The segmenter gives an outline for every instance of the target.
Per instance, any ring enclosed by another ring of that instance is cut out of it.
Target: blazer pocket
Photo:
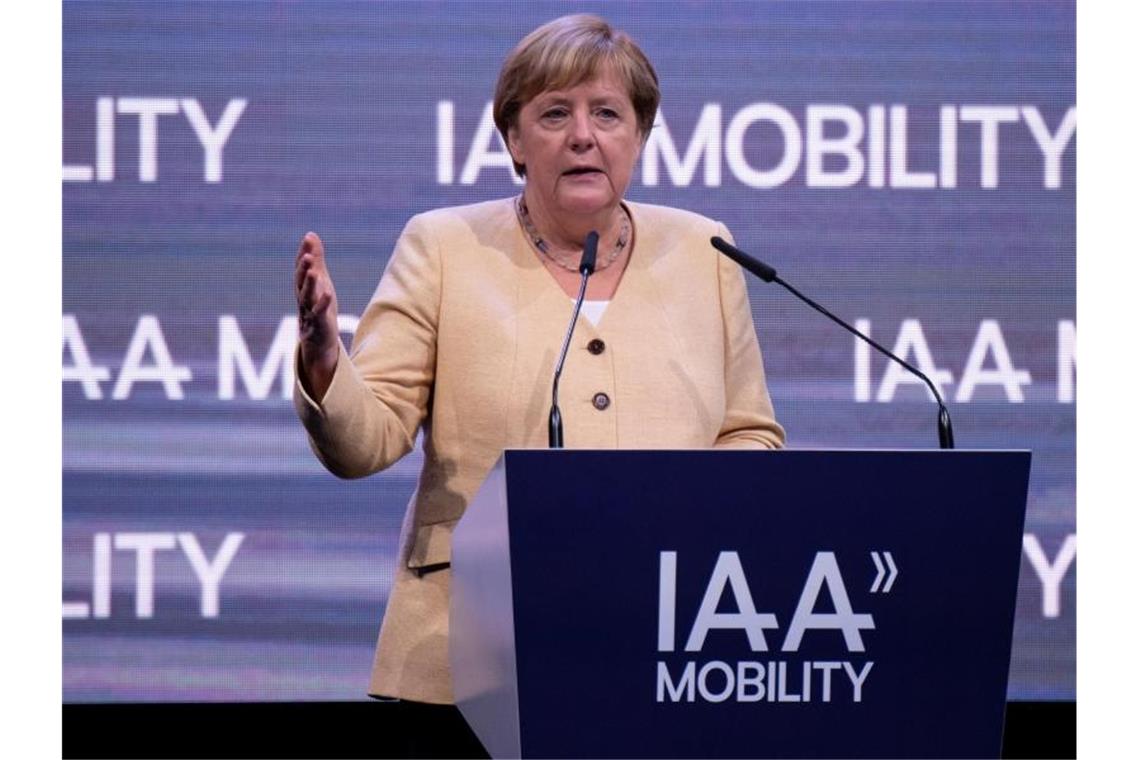
[[[407,563],[408,568],[424,572],[445,567],[451,563],[451,541],[453,530],[459,518],[450,520],[417,526],[413,545]]]

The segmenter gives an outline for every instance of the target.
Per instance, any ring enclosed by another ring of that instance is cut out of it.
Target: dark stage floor
[[[176,704],[119,705],[63,705],[63,754],[64,758],[384,758],[407,757],[486,757],[485,752],[456,709],[448,707],[419,710],[398,703],[376,702],[314,703]],[[1007,711],[1002,758],[1075,758],[1076,749],[1076,702],[1010,702]]]

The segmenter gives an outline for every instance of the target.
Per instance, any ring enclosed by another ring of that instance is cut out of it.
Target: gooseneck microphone
[[[825,308],[801,293],[778,276],[775,269],[747,254],[721,238],[715,236],[710,239],[713,247],[765,282],[779,284],[799,299],[831,320],[893,360],[924,381],[934,395],[938,405],[938,428],[939,444],[941,449],[954,449],[953,432],[949,413],[936,387],[926,375],[910,364],[834,315]]]
[[[558,405],[558,390],[560,378],[572,336],[585,296],[588,280],[595,270],[597,249],[599,237],[597,232],[590,230],[585,239],[584,248],[579,268],[581,281],[571,320],[561,348],[561,352],[555,368],[553,379],[552,404],[549,417],[548,436],[550,448],[563,448],[563,431],[561,415]]]

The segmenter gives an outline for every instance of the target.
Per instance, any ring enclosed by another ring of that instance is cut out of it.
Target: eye
[[[549,121],[556,121],[564,118],[568,115],[568,111],[565,107],[559,106],[554,106],[549,108],[548,108],[541,113],[541,119]]]
[[[608,121],[618,120],[620,118],[620,114],[614,109],[607,107],[601,107],[596,110],[597,116],[603,120]]]

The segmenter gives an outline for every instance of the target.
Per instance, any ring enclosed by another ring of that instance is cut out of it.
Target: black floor
[[[380,702],[348,702],[340,703],[160,704],[134,705],[63,705],[63,758],[312,758],[487,757],[456,708]],[[1012,702],[1008,704],[1003,758],[1076,758],[1076,707],[1074,702]]]

